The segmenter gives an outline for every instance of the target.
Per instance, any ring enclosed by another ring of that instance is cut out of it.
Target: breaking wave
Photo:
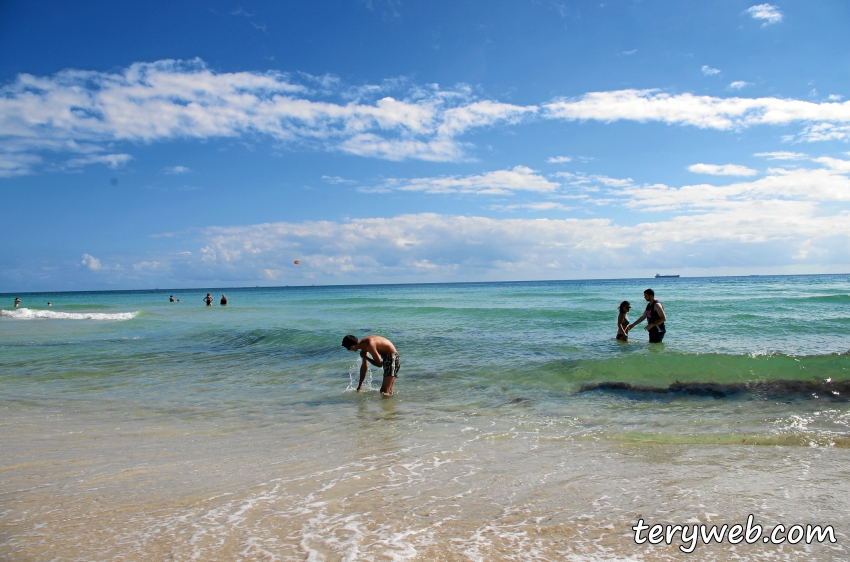
[[[0,310],[0,317],[4,317],[23,320],[38,319],[59,319],[82,320],[100,320],[115,321],[130,320],[138,315],[139,311],[132,312],[112,313],[77,313],[59,312],[48,310],[33,310],[26,308],[22,308],[14,310]]]

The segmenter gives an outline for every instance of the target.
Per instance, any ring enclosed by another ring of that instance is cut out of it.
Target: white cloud
[[[840,101],[843,97],[842,95],[832,94],[828,96],[828,100],[831,101]]]
[[[797,137],[798,140],[811,142],[837,140],[844,141],[850,140],[850,125],[837,125],[830,123],[820,123],[806,127]],[[788,140],[795,140],[792,134]]]
[[[717,165],[698,163],[688,167],[689,171],[696,173],[715,175],[749,176],[756,175],[757,171],[746,166],[729,164],[725,165]]]
[[[523,209],[534,211],[543,211],[554,210],[565,211],[574,209],[573,207],[569,207],[557,202],[539,202],[535,203],[514,204],[508,205],[493,205],[491,208],[495,210],[508,211]]]
[[[281,283],[402,281],[570,278],[648,269],[738,267],[751,271],[759,267],[787,268],[799,264],[811,268],[850,263],[850,159],[822,157],[814,159],[822,168],[769,169],[764,177],[722,185],[695,184],[678,187],[656,184],[637,185],[630,180],[562,173],[561,177],[597,183],[603,195],[631,210],[630,219],[650,211],[652,219],[623,223],[607,218],[551,218],[544,215],[570,209],[553,200],[526,201],[491,208],[503,212],[524,210],[543,214],[540,218],[499,218],[422,213],[385,218],[359,218],[343,221],[282,222],[230,227],[213,227],[169,237],[175,249],[164,254],[132,260],[133,268],[104,267],[98,259],[84,253],[81,265],[115,279],[160,279],[164,275],[178,275],[180,279],[260,280],[274,279]],[[488,174],[453,179],[472,186]],[[185,251],[187,243],[195,245],[192,252]],[[293,259],[301,260],[301,267],[293,266]],[[565,197],[544,192],[547,198]],[[539,194],[529,191],[526,199]]]
[[[567,163],[572,161],[572,157],[566,156],[559,156],[557,157],[551,157],[547,159],[547,162],[552,163]]]
[[[118,73],[66,70],[45,78],[21,73],[14,82],[0,89],[0,176],[27,174],[43,164],[47,153],[71,155],[70,167],[99,162],[118,167],[131,157],[127,154],[103,154],[116,143],[148,143],[174,140],[251,136],[263,136],[283,146],[335,151],[390,160],[466,161],[470,145],[459,138],[471,131],[489,127],[516,124],[538,114],[546,119],[658,122],[730,131],[757,125],[783,125],[798,122],[806,127],[796,138],[807,141],[849,138],[850,102],[817,102],[774,98],[722,98],[646,90],[596,91],[574,99],[557,99],[541,106],[523,106],[477,99],[468,85],[444,91],[435,85],[412,87],[403,79],[347,90],[337,78],[300,75],[301,85],[284,73],[213,72],[200,61],[165,61],[137,63]]]
[[[701,69],[702,73],[706,76],[711,76],[719,74],[721,72],[719,69],[713,68],[707,65],[705,65],[701,67]]]
[[[100,260],[88,254],[83,254],[82,256],[81,265],[89,269],[95,271],[100,270],[104,267],[101,264]]]
[[[777,23],[782,21],[783,15],[779,8],[767,3],[755,5],[745,11],[755,19],[763,21],[762,27],[772,24]]]
[[[518,191],[525,191],[547,193],[553,192],[559,187],[558,183],[553,182],[538,174],[530,168],[522,166],[517,166],[512,169],[489,172],[480,175],[464,176],[450,176],[427,178],[419,178],[408,180],[392,180],[386,183],[386,187],[406,191],[422,191],[428,193],[445,193],[506,194]]]
[[[629,56],[633,55],[634,54],[638,51],[637,49],[633,49],[628,51],[623,51],[622,54]]]
[[[171,175],[185,174],[191,171],[188,167],[177,165],[179,166],[167,167],[164,169],[164,173]]]
[[[357,183],[356,181],[347,179],[337,176],[332,176],[322,175],[322,179],[328,183],[336,185],[341,184],[353,184]]]
[[[774,152],[767,152],[755,153],[754,156],[764,158],[771,160],[801,160],[809,158],[806,154],[787,151],[778,151]]]
[[[748,82],[742,81],[734,81],[727,86],[727,89],[732,90],[738,90],[742,89],[747,86],[750,85]]]
[[[144,261],[137,263],[133,264],[133,270],[138,272],[145,271],[149,271],[156,270],[160,268],[162,264],[156,261]]]
[[[265,270],[277,271],[283,279],[305,275],[287,265],[295,255],[310,264],[311,274],[320,274],[326,282],[336,279],[392,278],[409,280],[545,278],[550,274],[574,278],[582,269],[610,270],[625,267],[647,267],[649,263],[680,267],[687,262],[703,268],[719,253],[725,256],[725,266],[738,258],[743,266],[792,264],[802,249],[817,249],[823,259],[847,260],[850,215],[846,210],[825,215],[814,201],[769,200],[740,201],[729,206],[632,226],[619,225],[608,219],[495,219],[486,217],[420,214],[378,219],[357,219],[345,222],[276,223],[233,228],[210,228],[205,233],[211,258],[205,266],[243,274],[248,271],[260,278]],[[555,273],[546,271],[552,262],[561,265]]]
[[[673,210],[713,209],[719,211],[727,211],[745,204],[767,204],[793,202],[800,204],[815,205],[819,203],[841,203],[850,202],[850,180],[841,169],[845,165],[850,166],[847,161],[830,159],[824,162],[832,169],[770,169],[767,176],[750,182],[740,182],[722,186],[702,184],[685,186],[677,188],[660,184],[637,186],[625,189],[623,195],[630,198],[627,205],[638,209],[647,208]]]
[[[817,158],[814,158],[813,161],[826,165],[830,169],[837,171],[841,173],[850,173],[850,161],[829,157],[821,157]]]
[[[29,151],[47,150],[76,152],[73,148],[94,145],[96,150],[115,141],[151,142],[183,138],[205,138],[265,135],[283,144],[292,143],[396,160],[411,158],[442,161],[464,159],[464,148],[455,138],[473,128],[514,122],[538,110],[535,106],[523,107],[474,98],[469,87],[448,91],[432,86],[412,90],[408,99],[396,99],[383,93],[385,86],[376,86],[368,92],[376,99],[372,102],[354,101],[336,103],[311,99],[315,95],[309,87],[294,83],[288,75],[275,72],[259,73],[244,72],[216,73],[208,69],[201,60],[183,61],[164,60],[152,63],[137,63],[118,73],[66,70],[48,77],[20,74],[15,82],[0,89],[0,137],[15,146],[27,145]],[[335,81],[321,80],[322,86],[341,88]],[[345,99],[348,93],[338,90],[334,93]]]
[[[596,184],[600,184],[609,187],[625,187],[634,185],[632,178],[613,178],[603,175],[590,175],[580,172],[576,173],[566,172],[559,172],[554,175],[557,177],[565,178],[569,185],[583,187],[589,190],[598,190],[598,188],[587,187]]]
[[[29,174],[35,166],[42,162],[42,158],[37,155],[18,152],[10,152],[6,153],[0,152],[0,177],[10,177]]]
[[[850,123],[850,103],[817,103],[798,100],[771,98],[719,98],[689,94],[668,94],[653,90],[621,90],[619,91],[590,93],[576,99],[561,99],[543,105],[543,116],[550,119],[584,120],[590,119],[611,122],[623,119],[642,122],[655,121],[723,130],[739,129],[755,125],[781,125],[799,121]]]
[[[88,155],[68,160],[65,165],[70,168],[74,168],[92,164],[105,164],[112,169],[116,169],[124,165],[134,158],[128,154],[101,154],[99,155]]]

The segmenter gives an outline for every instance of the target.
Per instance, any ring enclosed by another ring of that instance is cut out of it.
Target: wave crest
[[[50,310],[33,310],[25,308],[11,310],[0,310],[0,317],[5,317],[24,320],[37,319],[60,319],[83,320],[98,320],[117,321],[130,320],[138,315],[140,311],[116,313],[78,313],[58,312]]]

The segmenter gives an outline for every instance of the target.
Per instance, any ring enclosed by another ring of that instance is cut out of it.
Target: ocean
[[[126,291],[0,295],[0,555],[3,561],[91,560],[555,560],[847,560],[850,549],[850,275],[791,276]],[[834,527],[836,542],[700,544],[691,556],[680,552],[681,541],[636,544],[632,527],[641,519],[650,524],[745,524],[749,515],[766,528],[808,524]],[[348,335],[382,334],[396,345],[403,361],[392,398],[380,397],[381,370],[372,366],[366,392],[355,394],[359,357],[339,344]],[[624,344],[615,340],[618,303],[629,299],[634,321],[644,309],[642,291],[652,286],[668,317],[665,342],[651,345],[639,325]],[[206,292],[228,295],[229,306],[203,306]]]

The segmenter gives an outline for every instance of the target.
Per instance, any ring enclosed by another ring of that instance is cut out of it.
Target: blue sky
[[[668,272],[689,275],[850,272],[850,38],[850,6],[845,2],[543,2],[350,2],[3,2],[0,7],[0,183],[5,208],[0,221],[0,291],[634,277]]]

